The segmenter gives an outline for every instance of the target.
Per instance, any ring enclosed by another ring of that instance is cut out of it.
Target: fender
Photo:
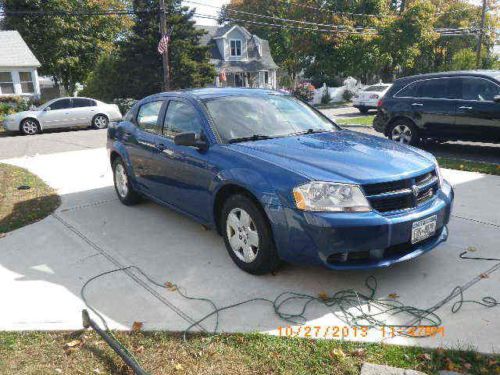
[[[123,144],[115,140],[113,140],[111,146],[108,147],[109,151],[109,158],[113,152],[117,153],[125,163],[126,171],[132,185],[135,190],[139,190],[136,179],[135,178],[135,174],[127,151]],[[111,164],[111,158],[110,161]]]

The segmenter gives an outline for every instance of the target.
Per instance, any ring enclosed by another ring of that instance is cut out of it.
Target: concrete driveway
[[[376,271],[334,272],[320,268],[286,265],[274,275],[256,277],[242,272],[232,263],[220,237],[170,210],[149,202],[130,207],[122,206],[116,198],[105,148],[24,157],[2,161],[28,168],[57,189],[62,196],[62,204],[55,214],[38,223],[16,230],[0,240],[0,297],[4,304],[0,312],[0,330],[53,330],[81,328],[81,309],[85,307],[79,292],[87,280],[98,273],[129,265],[137,266],[161,283],[169,281],[178,284],[190,296],[211,298],[219,307],[256,297],[274,298],[282,292],[291,290],[314,295],[324,292],[331,294],[342,289],[354,288],[366,294],[364,283],[367,276],[374,275],[378,281],[377,296],[384,297],[395,292],[400,302],[421,308],[430,308],[449,295],[455,286],[465,286],[465,300],[479,300],[487,295],[500,299],[500,262],[460,260],[458,255],[470,245],[477,249],[471,256],[499,257],[500,223],[500,177],[446,170],[445,175],[456,187],[456,200],[448,242],[432,252],[409,262]],[[94,281],[87,290],[87,298],[107,319],[112,328],[129,329],[134,321],[143,321],[145,329],[183,330],[211,310],[207,303],[185,300],[176,293],[150,285],[135,269],[126,273],[113,273]],[[475,347],[482,352],[498,352],[500,348],[500,307],[490,308],[474,304],[465,304],[456,315],[450,311],[455,299],[435,311],[443,320],[446,335],[423,339],[397,338],[385,339],[379,330],[372,330],[367,337],[356,337],[352,331],[343,338],[349,340],[365,340],[429,346]],[[277,327],[289,325],[277,317],[270,305],[263,302],[256,302],[222,312],[219,329],[226,332],[257,331],[277,333]],[[307,311],[308,325],[327,327],[346,325],[335,316],[336,310],[312,305]],[[215,320],[211,318],[195,329],[213,330]],[[400,321],[405,322],[409,318],[401,316]]]

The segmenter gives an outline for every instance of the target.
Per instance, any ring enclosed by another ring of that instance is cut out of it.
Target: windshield
[[[378,92],[383,91],[389,87],[388,85],[374,85],[376,86],[371,86],[365,89],[364,91],[369,92]]]
[[[300,101],[288,96],[270,95],[266,96],[230,96],[206,100],[205,104],[214,122],[215,127],[219,135],[224,142],[252,139],[263,139],[308,133],[332,131],[339,129],[333,123]]]

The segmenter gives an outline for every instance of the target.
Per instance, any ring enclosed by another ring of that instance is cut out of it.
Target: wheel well
[[[110,160],[111,164],[112,165],[117,158],[121,157],[119,153],[115,151],[112,151],[110,156]]]
[[[222,187],[217,193],[215,198],[214,207],[214,214],[216,229],[219,234],[222,234],[221,222],[220,218],[223,206],[225,201],[231,196],[237,194],[245,195],[250,199],[256,203],[257,207],[263,212],[265,217],[267,218],[267,215],[258,199],[248,190],[238,185],[234,184],[230,184]]]
[[[28,120],[32,120],[36,122],[38,126],[39,130],[41,130],[41,126],[39,121],[36,118],[32,117],[27,117],[23,119],[22,119],[19,124],[19,129],[21,132],[21,127],[24,121]]]
[[[415,122],[411,119],[407,117],[403,116],[397,116],[391,120],[386,128],[385,133],[386,136],[388,136],[390,127],[396,122],[402,120],[406,122],[410,122],[411,123],[416,127],[416,126]]]
[[[98,113],[94,115],[92,119],[92,123],[96,117],[101,115],[107,118],[109,122],[109,116],[104,113]]]

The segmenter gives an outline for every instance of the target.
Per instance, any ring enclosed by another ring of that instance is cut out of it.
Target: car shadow
[[[55,129],[46,129],[41,133],[33,135],[27,136],[19,132],[1,131],[0,132],[0,137],[35,137],[41,134],[66,133],[64,132],[75,131],[82,131],[97,130],[89,126],[76,126],[74,127],[67,127]]]

